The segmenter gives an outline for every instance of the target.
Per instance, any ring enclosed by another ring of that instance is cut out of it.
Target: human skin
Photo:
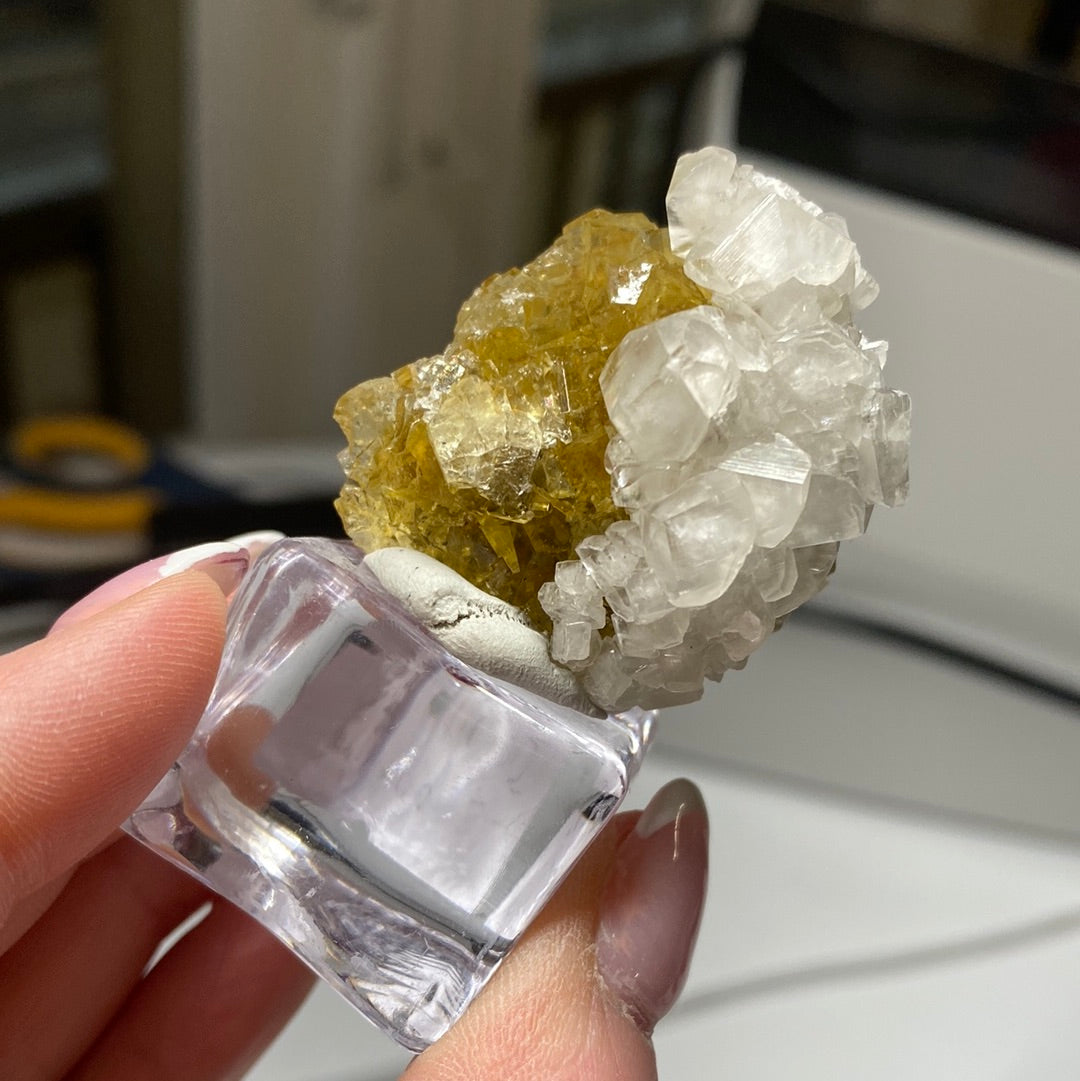
[[[222,901],[146,975],[143,970],[163,936],[212,898],[195,880],[119,833],[117,827],[161,777],[190,737],[209,694],[223,640],[225,600],[247,561],[227,552],[165,577],[143,575],[75,613],[46,638],[0,660],[0,1077],[13,1081],[32,1079],[202,1081],[241,1077],[305,997],[312,977],[293,955],[245,915]],[[409,1080],[551,1078],[641,1081],[657,1075],[648,1033],[672,1002],[685,974],[704,890],[706,825],[700,798],[686,781],[667,786],[642,816],[617,816],[460,1022],[407,1070]]]

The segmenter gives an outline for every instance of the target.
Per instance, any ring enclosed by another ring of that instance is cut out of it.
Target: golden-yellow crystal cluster
[[[556,562],[573,558],[576,544],[626,515],[613,502],[604,457],[612,432],[600,392],[599,375],[609,355],[628,332],[670,314],[709,302],[709,295],[685,275],[682,262],[671,253],[666,232],[641,215],[594,210],[568,224],[554,245],[524,267],[488,278],[461,307],[452,341],[442,355],[416,361],[391,375],[361,383],[341,397],[334,414],[349,442],[341,457],[347,479],[336,505],[350,537],[364,550],[404,545],[435,557],[484,590],[527,610],[539,625],[549,623],[536,601],[540,586],[552,579]]]

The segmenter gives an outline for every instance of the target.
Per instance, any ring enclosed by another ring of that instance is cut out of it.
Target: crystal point
[[[628,334],[614,351],[599,379],[608,414],[617,431],[639,457],[683,460],[695,450],[713,422],[720,418],[736,394],[740,374],[720,312],[711,307],[701,307],[672,315]]]
[[[653,507],[644,519],[644,541],[647,557],[673,605],[682,609],[705,604],[719,596],[727,589],[741,568],[754,543],[755,530],[753,509],[746,491],[737,477],[724,470],[716,470],[693,478]]]
[[[807,499],[811,465],[809,456],[785,436],[778,435],[770,443],[755,443],[739,449],[723,460],[722,467],[739,478],[751,501],[756,529],[755,544],[765,548],[772,548],[786,538],[801,515]]]
[[[736,166],[736,156],[730,151],[719,148],[706,148],[680,157],[673,172],[666,208],[672,250],[679,256],[685,256],[695,237],[715,223],[718,205],[722,205]]]

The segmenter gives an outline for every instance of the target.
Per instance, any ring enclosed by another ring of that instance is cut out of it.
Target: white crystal
[[[783,338],[777,344],[773,369],[802,400],[811,401],[828,394],[835,388],[852,384],[868,388],[877,388],[881,382],[881,368],[877,356],[864,351],[835,324],[828,324]]]
[[[755,309],[735,297],[715,297],[712,305],[724,314],[724,332],[729,336],[729,348],[732,356],[741,371],[761,372],[768,369],[772,359],[765,340],[776,336],[774,330]]]
[[[616,505],[631,510],[651,505],[678,486],[689,474],[683,462],[666,462],[655,465],[631,461],[621,465],[611,473],[613,499]],[[873,466],[876,474],[876,457]]]
[[[782,304],[795,312],[802,303],[791,283],[808,290],[807,300],[812,304],[814,287],[832,287],[849,298],[854,309],[865,307],[876,295],[876,284],[863,269],[843,219],[822,209],[785,183],[742,165],[730,170],[730,152],[711,147],[679,160],[667,196],[669,221],[675,221],[673,249],[685,258],[688,277],[721,296],[740,295],[752,302],[762,301],[770,292],[787,286],[789,298]],[[777,325],[792,325],[787,317]],[[824,318],[836,315],[823,309]]]
[[[722,207],[736,166],[736,156],[730,150],[708,147],[679,157],[674,169],[667,199],[667,211],[670,245],[676,255],[685,256],[695,238],[714,225],[717,219],[718,207]]]
[[[628,665],[619,652],[614,637],[603,640],[599,654],[582,673],[582,685],[590,698],[613,712],[640,704],[636,696],[633,674],[634,666]]]
[[[836,564],[836,556],[839,546],[836,541],[822,544],[795,548],[793,552],[797,570],[797,582],[789,595],[772,605],[773,615],[778,619],[793,611],[821,590],[825,585]]]
[[[794,438],[800,448],[806,452],[810,459],[813,473],[826,475],[855,482],[858,478],[860,465],[859,456],[852,444],[840,433],[827,427],[817,431],[797,434]]]
[[[564,561],[556,565],[554,575],[554,583],[564,594],[577,600],[581,609],[589,614],[589,620],[599,630],[605,623],[602,593],[599,587],[579,561]]]
[[[759,442],[743,447],[724,458],[720,467],[737,476],[751,500],[756,528],[754,543],[763,548],[772,548],[786,538],[799,518],[807,501],[811,464],[808,454],[785,436],[779,434],[769,443]]]
[[[691,479],[651,508],[643,518],[642,529],[646,557],[674,607],[687,608],[705,604],[719,596],[728,588],[743,565],[753,545],[756,531],[753,508],[745,489],[737,477],[728,471],[718,469]]]
[[[560,622],[575,623],[581,622],[596,630],[603,628],[607,619],[600,587],[579,561],[565,561],[556,565],[554,581],[547,582],[540,589],[538,599],[542,607],[558,627]],[[571,659],[584,659],[576,656]]]
[[[612,613],[628,621],[650,621],[660,618],[670,610],[671,604],[667,591],[654,568],[643,556],[634,568],[622,582],[612,587],[606,594],[606,599]]]
[[[595,630],[588,621],[569,620],[561,620],[554,625],[551,643],[551,654],[553,659],[564,664],[589,659]]]
[[[790,542],[795,548],[835,541],[849,540],[860,535],[868,525],[869,508],[857,486],[848,479],[814,473],[811,479],[806,508],[790,534]]]
[[[754,583],[764,600],[768,602],[777,602],[789,596],[794,588],[798,577],[798,570],[793,550],[789,547],[757,548],[750,559],[750,573]]]
[[[733,343],[721,313],[716,308],[705,306],[673,314],[627,334],[611,355],[600,376],[600,385],[611,423],[639,458],[683,460],[697,448],[712,422],[720,418],[737,393],[740,371],[733,354]]]
[[[867,443],[874,449],[878,478],[879,501],[890,507],[903,503],[907,499],[909,482],[908,467],[908,450],[910,439],[911,403],[907,394],[886,388],[877,394],[870,411]]]
[[[782,196],[770,193],[753,203],[752,208],[729,230],[707,233],[691,246],[686,258],[687,275],[711,292],[742,294],[752,301],[791,280],[810,286],[830,286],[838,281],[852,262],[855,250],[852,242],[831,224]]]
[[[808,287],[791,279],[761,298],[757,305],[757,312],[766,323],[777,331],[801,329],[819,326],[831,320],[848,321],[844,295],[836,289],[829,286]]]
[[[768,605],[752,580],[741,575],[723,595],[693,614],[692,625],[695,632],[707,641],[720,643],[727,658],[732,662],[744,661],[765,639],[772,630],[775,622]]]
[[[842,219],[826,212],[784,183],[737,164],[729,152],[712,148],[679,159],[667,202],[672,249],[685,257],[686,274],[713,292],[713,303],[666,317],[625,336],[601,374],[601,391],[615,432],[604,455],[614,503],[631,515],[577,545],[577,559],[561,563],[539,598],[554,625],[552,654],[579,673],[587,693],[604,708],[657,707],[698,698],[703,680],[743,666],[781,619],[823,588],[835,565],[838,542],[863,532],[874,503],[897,504],[906,496],[910,411],[908,396],[883,386],[886,343],[866,341],[852,317],[876,296],[877,285],[863,267]],[[609,284],[614,303],[638,297],[644,282],[631,268]]]
[[[617,521],[610,526],[604,534],[588,537],[578,545],[576,551],[581,561],[601,590],[606,595],[612,592],[625,582],[641,561],[644,554],[639,526],[629,521]]]
[[[695,700],[700,697],[704,674],[704,656],[698,651],[667,650],[637,668],[634,673],[635,692],[641,697],[643,708],[655,708],[661,705],[676,704]]]
[[[674,609],[649,622],[635,622],[613,615],[612,622],[615,636],[622,654],[627,657],[648,658],[657,656],[662,652],[681,645],[691,617],[685,610]]]

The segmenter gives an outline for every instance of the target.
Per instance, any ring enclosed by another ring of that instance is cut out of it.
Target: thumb
[[[657,1076],[650,1036],[654,1024],[670,1009],[685,979],[703,908],[707,863],[707,818],[700,792],[688,781],[678,780],[663,787],[640,816],[622,815],[600,836],[461,1021],[408,1068],[408,1081],[496,1081],[540,1079],[547,1081],[647,1081]]]

